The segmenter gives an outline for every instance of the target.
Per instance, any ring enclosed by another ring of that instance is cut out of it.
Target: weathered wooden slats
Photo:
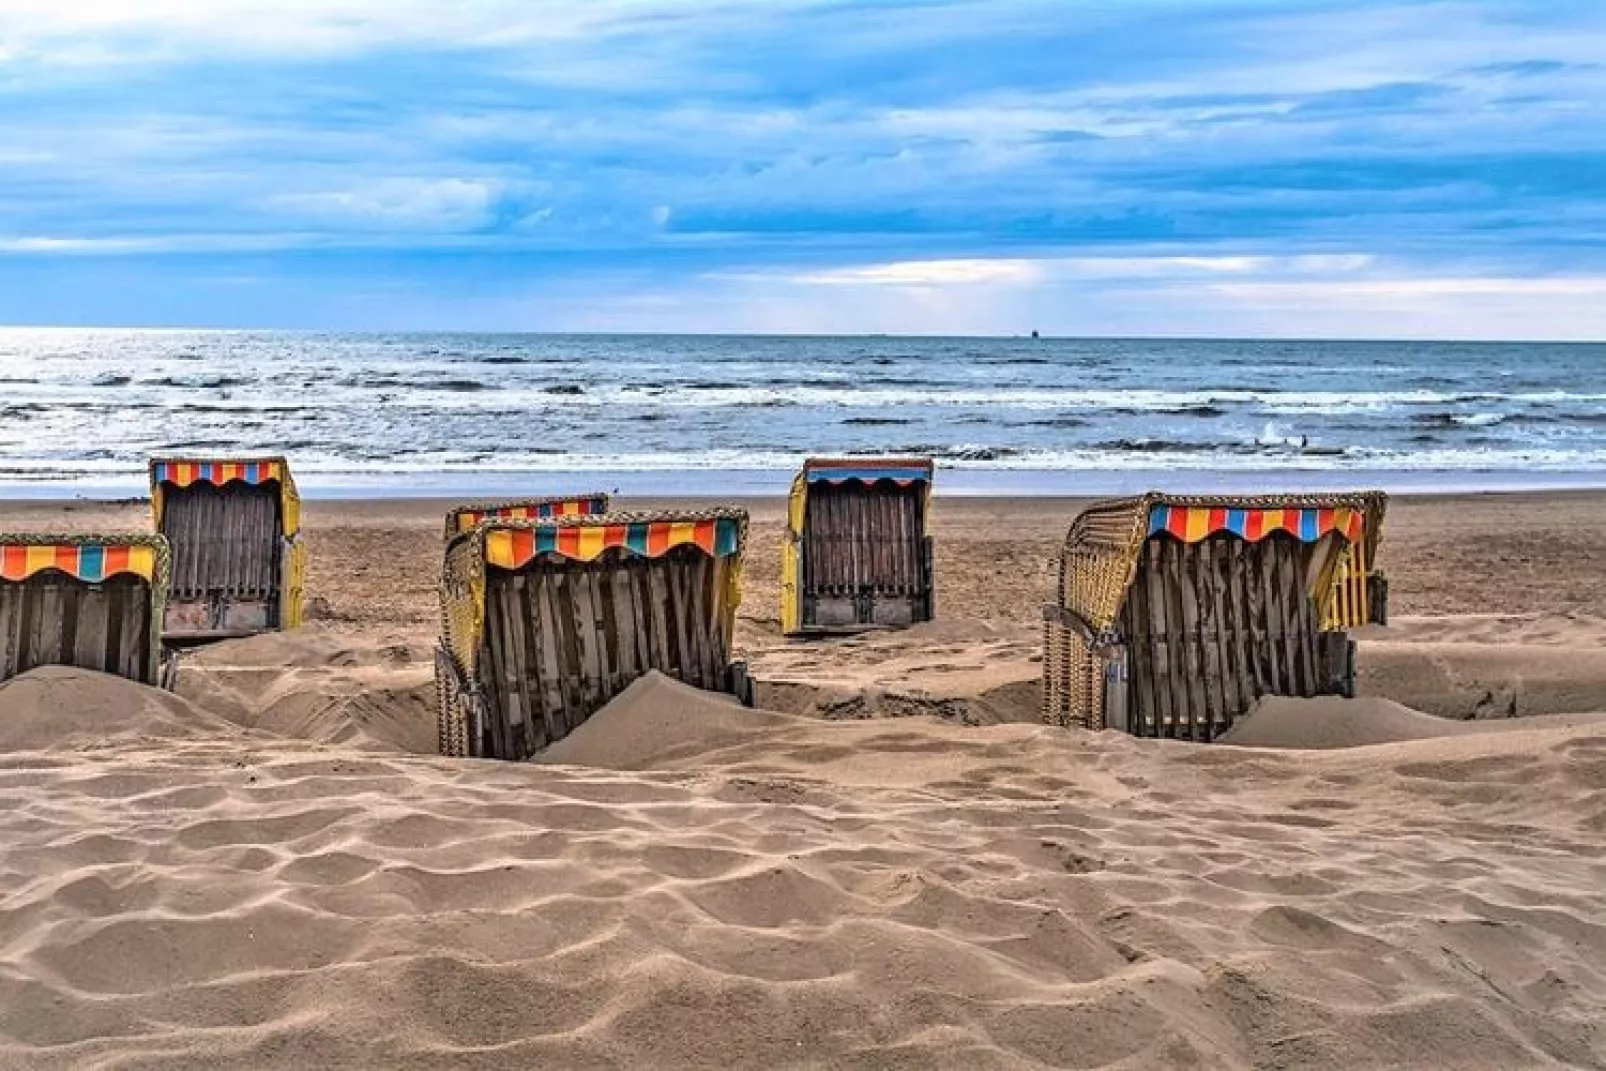
[[[650,561],[612,551],[593,564],[547,556],[514,573],[492,568],[487,574],[485,666],[482,672],[491,720],[474,747],[474,754],[521,759],[568,734],[648,669],[657,669],[697,687],[723,689],[729,684],[729,640],[724,627],[729,561],[711,559],[695,547],[681,547]]]
[[[1263,694],[1310,696],[1332,688],[1319,642],[1321,610],[1302,586],[1312,549],[1292,538],[1269,537],[1254,544],[1226,536],[1187,544],[1163,535],[1150,538],[1142,549],[1137,578],[1127,593],[1117,625],[1126,643],[1129,682],[1129,732],[1210,742],[1221,734]]]
[[[16,673],[21,656],[20,634],[24,585],[0,580],[0,680],[8,679]]]
[[[211,604],[206,616],[213,627],[225,627],[227,604],[238,602],[260,602],[266,605],[268,623],[276,628],[281,622],[279,602],[286,578],[282,576],[283,546],[281,504],[277,484],[251,486],[235,482],[222,488],[199,482],[183,489],[167,486],[161,531],[168,537],[172,552],[170,596],[174,602]]]
[[[868,486],[853,482],[838,485],[816,483],[809,491],[801,550],[805,625],[841,623],[814,619],[813,609],[821,599],[851,604],[851,623],[862,625],[884,622],[889,615],[876,609],[881,603],[904,604],[907,608],[889,616],[916,621],[929,618],[931,601],[925,559],[924,490],[921,486],[898,487],[888,482]]]
[[[65,576],[40,575],[23,582],[0,581],[0,681],[43,665],[67,665],[124,676],[145,683],[154,683],[151,672],[150,592],[147,583],[138,577],[118,576],[99,584],[87,584]]]

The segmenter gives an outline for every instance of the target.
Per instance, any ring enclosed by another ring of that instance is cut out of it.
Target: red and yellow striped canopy
[[[24,581],[40,573],[56,570],[88,583],[98,583],[113,576],[131,574],[152,582],[157,568],[157,548],[151,545],[110,543],[98,544],[9,543],[0,545],[0,579],[16,582]]]
[[[1188,543],[1198,542],[1224,531],[1251,542],[1258,541],[1274,532],[1286,532],[1305,542],[1314,542],[1333,531],[1352,543],[1359,539],[1364,528],[1364,511],[1354,507],[1234,508],[1157,504],[1150,513],[1149,535],[1165,533]]]
[[[253,485],[284,480],[284,464],[276,459],[245,461],[164,460],[154,462],[152,468],[152,483],[169,483],[182,489],[198,482],[222,486],[230,482],[239,481]]]
[[[520,569],[539,553],[554,553],[576,561],[594,561],[608,548],[623,548],[641,557],[656,558],[681,545],[695,545],[714,558],[739,553],[741,523],[731,516],[699,519],[612,523],[492,527],[485,534],[485,561],[503,569]]]

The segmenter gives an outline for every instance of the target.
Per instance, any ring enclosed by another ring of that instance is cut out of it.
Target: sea
[[[288,454],[303,492],[313,496],[484,495],[602,490],[631,494],[759,494],[783,492],[804,456],[926,455],[938,459],[940,488],[959,494],[1116,494],[1153,488],[1188,491],[1361,487],[1422,491],[1606,486],[1606,344],[1266,341],[1118,339],[315,333],[264,331],[0,329],[0,493],[12,496],[118,496],[142,494],[148,456]]]

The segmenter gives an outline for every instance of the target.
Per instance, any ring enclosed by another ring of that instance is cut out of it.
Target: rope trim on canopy
[[[557,517],[582,516],[598,516],[608,512],[609,498],[605,493],[598,492],[577,495],[559,496],[460,506],[448,513],[447,536],[471,530],[487,520],[539,520]]]

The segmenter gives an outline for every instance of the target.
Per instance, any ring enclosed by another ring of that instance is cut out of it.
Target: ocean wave
[[[1459,426],[1470,427],[1490,427],[1501,423],[1507,419],[1509,414],[1498,412],[1479,412],[1468,414],[1457,414],[1452,416],[1453,422]]]
[[[440,391],[456,393],[474,393],[497,390],[497,385],[479,380],[466,378],[443,378],[443,379],[420,381],[409,384],[411,390]]]
[[[219,375],[199,375],[195,376],[170,376],[141,380],[139,385],[181,389],[225,390],[248,385],[254,380],[234,376]]]
[[[1606,397],[1598,381],[1606,348],[1411,346],[1377,362],[1322,343],[1236,343],[832,339],[546,337],[526,344],[500,336],[330,335],[94,332],[35,336],[0,331],[0,372],[24,382],[0,388],[0,461],[91,473],[140,464],[152,445],[175,439],[294,451],[298,473],[359,471],[409,487],[407,473],[441,472],[444,487],[475,482],[487,467],[538,472],[790,467],[805,454],[921,448],[952,468],[983,470],[1322,472],[1606,469]]]

